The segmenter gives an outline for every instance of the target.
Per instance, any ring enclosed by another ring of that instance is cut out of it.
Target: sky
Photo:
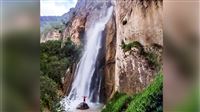
[[[70,8],[75,7],[75,6],[77,2],[77,0],[40,0],[40,15],[43,16],[59,16],[63,15],[63,14],[68,12]]]

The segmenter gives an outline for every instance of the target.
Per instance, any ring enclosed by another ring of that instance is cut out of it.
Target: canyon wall
[[[104,83],[103,87],[106,89],[104,89],[105,91],[105,98],[108,99],[112,96],[113,93],[114,95],[115,89],[115,62],[116,46],[116,31],[115,16],[115,12],[114,12],[112,17],[109,22],[108,22],[105,30],[106,35],[105,52],[105,65],[104,72],[105,70],[104,75]]]
[[[44,33],[41,34],[41,38],[40,41],[41,43],[52,40],[61,40],[62,38],[62,33],[57,29],[52,28],[52,29],[49,30],[46,34]]]
[[[65,19],[66,28],[63,33],[64,38],[63,42],[64,41],[68,38],[70,38],[75,44],[79,46],[84,44],[85,43],[84,34],[85,36],[85,31],[92,25],[101,18],[104,16],[100,13],[103,13],[100,11],[104,11],[105,14],[107,10],[113,3],[111,0],[97,1],[99,2],[92,0],[79,0],[75,8],[69,12],[64,15],[69,19]],[[115,61],[116,41],[116,31],[115,16],[114,13],[112,17],[107,24],[103,35],[105,35],[104,40],[105,38],[105,43],[102,45],[104,45],[105,53],[102,60],[106,60],[103,63],[102,68],[104,72],[104,83],[102,83],[102,90],[104,99],[106,99],[115,91],[114,86],[115,82]],[[69,81],[73,75],[68,73],[66,73],[65,82],[63,87],[64,87],[65,94],[68,94],[68,91],[72,80]],[[66,89],[67,86],[67,91]]]
[[[122,43],[127,44],[135,41],[139,42],[142,46],[145,52],[157,54],[158,61],[161,65],[161,59],[163,40],[163,34],[162,11],[162,0],[123,0],[125,1],[120,0],[116,0],[116,8],[115,6],[116,16],[117,37],[116,46],[116,54],[115,77],[115,90],[118,91],[127,93],[131,94],[139,92],[145,88],[153,79],[156,72],[158,72],[155,67],[149,64],[149,59],[146,57],[149,55],[143,55],[138,48],[131,48],[131,50],[126,52],[122,49]]]
[[[109,99],[116,91],[123,92],[130,94],[133,94],[141,91],[154,79],[155,75],[159,70],[158,65],[162,65],[163,35],[162,10],[163,6],[162,4],[162,0],[107,0],[107,2],[96,1],[92,0],[79,0],[75,8],[69,12],[68,12],[70,16],[64,15],[70,18],[66,22],[66,28],[63,33],[64,39],[70,37],[73,42],[78,45],[84,44],[84,33],[87,28],[100,18],[103,16],[99,12],[113,5],[114,7],[114,11],[112,17],[107,24],[105,30],[105,55],[104,76],[104,81],[103,85],[104,95],[106,99]],[[140,46],[129,47],[130,49],[126,50],[122,47],[130,44],[135,42]],[[69,87],[71,83],[67,83],[64,87]],[[68,75],[67,81],[70,78]]]
[[[78,1],[75,8],[66,14],[64,15],[68,17],[68,19],[66,23],[66,28],[63,34],[65,39],[69,37],[70,37],[73,42],[77,45],[80,45],[84,43],[84,34],[85,30],[86,30],[97,21],[103,16],[101,13],[101,11],[107,11],[106,9],[111,6],[111,2],[110,0],[98,1],[99,2],[92,0],[78,0]],[[70,15],[74,14],[73,15],[73,16]]]

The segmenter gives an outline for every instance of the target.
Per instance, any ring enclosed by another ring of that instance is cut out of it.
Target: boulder
[[[77,106],[77,109],[84,110],[89,109],[89,107],[87,103],[83,102],[81,103]]]

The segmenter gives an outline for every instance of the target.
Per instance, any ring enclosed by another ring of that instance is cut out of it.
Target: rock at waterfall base
[[[89,109],[89,107],[87,103],[83,102],[81,103],[77,106],[77,109],[84,110]]]

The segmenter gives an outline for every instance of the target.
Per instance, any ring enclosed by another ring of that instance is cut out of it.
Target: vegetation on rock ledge
[[[157,53],[155,52],[156,51],[160,49],[161,49],[163,48],[159,45],[155,44],[151,46],[146,46],[149,48],[151,48],[155,50],[155,51],[153,51],[149,51],[145,50],[144,46],[139,42],[138,41],[134,41],[126,44],[123,40],[121,44],[121,48],[122,48],[124,52],[128,52],[129,51],[133,49],[131,48],[135,48],[138,49],[139,55],[144,56],[148,61],[150,65],[151,66],[155,68],[156,68],[156,69],[158,72],[161,67],[161,63],[159,61],[159,57]]]
[[[131,42],[127,44],[126,45],[124,41],[122,41],[121,46],[121,47],[124,51],[125,52],[132,50],[130,49],[134,47],[135,47],[143,51],[143,45],[137,41]]]

